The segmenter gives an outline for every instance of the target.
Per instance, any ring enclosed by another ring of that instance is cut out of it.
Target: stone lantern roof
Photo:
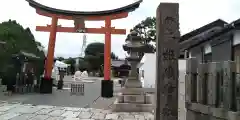
[[[126,40],[126,44],[123,45],[124,52],[125,51],[139,52],[150,53],[154,52],[154,47],[149,44],[144,44],[143,41],[142,37],[139,35],[138,34],[136,31],[131,31],[131,33],[127,36]]]
[[[141,42],[142,41],[142,37],[138,35],[139,34],[135,31],[131,31],[129,35],[127,36],[126,41],[140,41]]]
[[[136,31],[131,31],[131,32],[127,37],[126,42],[127,43],[123,45],[124,52],[125,51],[139,52],[142,51],[145,45],[143,44],[141,36],[138,35]]]

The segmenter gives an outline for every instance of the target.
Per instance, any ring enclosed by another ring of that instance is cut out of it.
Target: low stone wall
[[[187,113],[187,119],[185,120],[240,120],[240,112],[238,112],[226,111],[225,109],[221,108],[216,108],[205,105],[200,104],[196,103],[186,103]]]
[[[195,58],[188,58],[187,61],[185,84],[186,92],[185,96],[187,113],[186,120],[240,120],[240,93],[239,95],[240,84],[238,84],[239,79],[238,74],[236,71],[236,61],[213,62],[203,63],[198,63],[198,60]]]

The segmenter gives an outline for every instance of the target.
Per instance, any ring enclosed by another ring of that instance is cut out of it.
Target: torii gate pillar
[[[53,79],[51,77],[52,71],[54,60],[54,55],[56,39],[57,27],[58,22],[58,18],[56,16],[52,16],[52,20],[50,30],[50,34],[48,46],[47,59],[45,61],[45,68],[44,77],[41,81],[40,90],[41,93],[52,93],[52,89]]]
[[[113,81],[109,79],[111,79],[111,29],[110,31],[111,27],[111,19],[109,16],[105,21],[105,28],[107,28],[108,29],[105,34],[105,38],[104,53],[104,79],[101,84],[102,84],[101,87],[101,92],[102,90],[101,95],[102,97],[106,97],[108,98],[113,97]]]

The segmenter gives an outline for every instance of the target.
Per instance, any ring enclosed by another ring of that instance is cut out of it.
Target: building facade
[[[197,58],[199,62],[203,63],[207,62],[211,62],[232,61],[239,61],[240,55],[240,20],[237,20],[229,24],[224,21],[220,20],[217,20],[187,34],[182,36],[180,42],[181,48],[181,52],[185,52],[185,56],[186,58],[191,57],[195,57]]]
[[[186,84],[185,88],[186,90],[185,94],[186,108],[187,111],[186,116],[186,120],[197,120],[203,119],[208,120],[212,119],[217,120],[238,120],[240,117],[240,115],[234,113],[239,113],[240,107],[240,99],[239,95],[240,81],[240,63],[240,19],[230,23],[228,23],[222,20],[217,20],[182,36],[180,40],[180,44],[181,52],[185,54],[185,58],[192,58],[187,60],[187,67],[185,80]],[[197,64],[199,63],[208,63],[206,64]]]

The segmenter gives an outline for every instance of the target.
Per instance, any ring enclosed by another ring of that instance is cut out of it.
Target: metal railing
[[[71,90],[70,95],[78,95],[83,96],[85,92],[85,90],[84,92],[85,87],[84,83],[72,83],[71,86]]]

